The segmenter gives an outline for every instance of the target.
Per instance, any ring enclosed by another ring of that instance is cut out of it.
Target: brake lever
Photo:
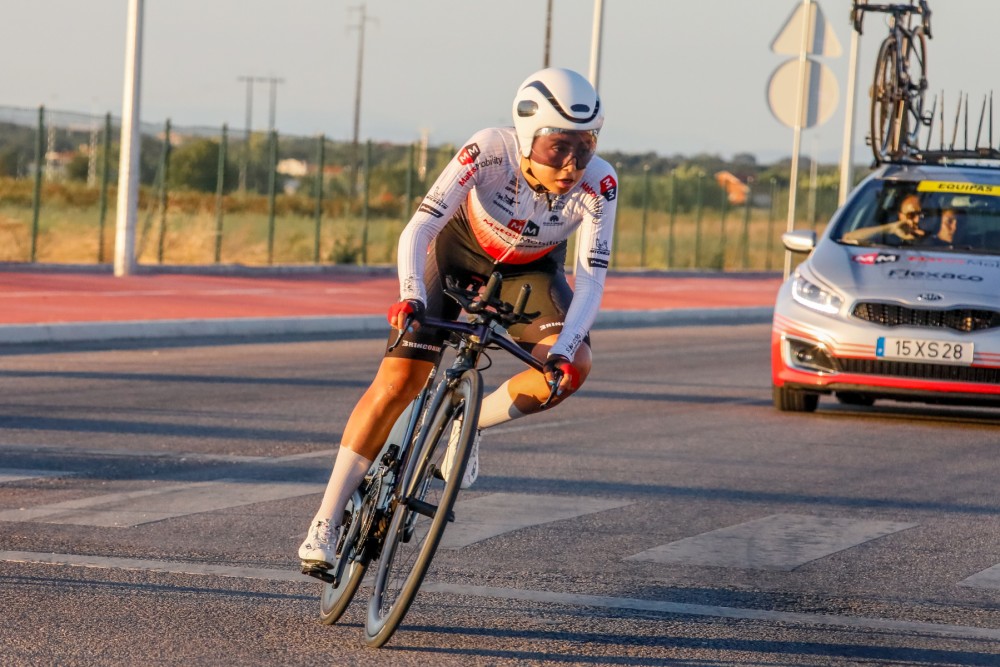
[[[550,393],[548,397],[540,406],[541,410],[547,409],[558,394],[559,386],[564,374],[560,369],[553,369],[553,381],[549,383],[550,389]]]
[[[398,334],[394,342],[388,347],[387,351],[391,352],[399,346],[404,336],[409,330],[414,318],[412,315],[407,315],[404,324],[403,328],[398,330]]]

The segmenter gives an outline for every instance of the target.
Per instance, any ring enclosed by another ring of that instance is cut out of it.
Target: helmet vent
[[[575,104],[571,106],[571,111],[577,112],[586,113],[590,111],[589,105],[583,104]]]

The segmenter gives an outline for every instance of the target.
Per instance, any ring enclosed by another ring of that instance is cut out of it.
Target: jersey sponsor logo
[[[481,151],[480,147],[475,142],[464,147],[457,155],[457,159],[460,164],[467,165],[472,165],[480,155]]]
[[[543,222],[543,226],[558,226],[564,224],[559,215],[554,214],[549,216],[547,220]]]
[[[610,255],[609,241],[600,239],[595,239],[595,247],[590,250],[590,253],[596,255],[602,255],[606,256]]]
[[[602,258],[588,257],[587,261],[589,267],[594,268],[608,268],[609,264],[608,260]]]
[[[429,214],[436,218],[439,218],[443,216],[443,213],[425,203],[423,203],[418,207],[418,211]]]
[[[540,229],[537,224],[529,220],[523,220],[513,219],[507,224],[508,228],[524,236],[531,237],[535,237],[539,235]]]
[[[476,161],[477,166],[482,167],[487,167],[499,165],[501,162],[501,158],[495,155],[491,155],[484,158],[480,160]]]
[[[449,206],[445,203],[444,194],[438,188],[434,188],[431,192],[426,195],[424,199],[431,202],[442,209],[447,210]]]
[[[608,201],[614,200],[616,198],[617,190],[617,183],[611,175],[609,175],[600,180],[601,191],[601,195]]]
[[[974,282],[983,282],[983,276],[956,273],[950,272],[939,272],[905,269],[892,269],[887,276],[891,278],[900,278],[904,279],[908,278],[930,280],[954,280]]]
[[[464,186],[472,177],[478,170],[478,166],[474,166],[459,178],[458,182],[460,186]]]
[[[854,262],[865,265],[873,265],[897,262],[899,259],[899,255],[888,253],[873,252],[856,255],[852,258]]]

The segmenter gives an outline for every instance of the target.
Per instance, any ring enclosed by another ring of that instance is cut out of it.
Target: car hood
[[[962,305],[979,305],[997,309],[1000,305],[1000,257],[993,255],[981,255],[896,248],[849,247],[826,239],[817,246],[808,261],[808,267],[818,279],[844,292],[849,300],[870,300],[889,301],[931,307],[944,307]]]

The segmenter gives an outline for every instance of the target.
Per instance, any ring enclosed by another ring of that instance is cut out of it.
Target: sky
[[[480,127],[511,125],[511,102],[519,83],[544,64],[547,0],[366,0],[306,0],[145,0],[140,114],[143,122],[160,124],[169,118],[175,127],[228,125],[232,133],[246,127],[246,76],[277,78],[275,115],[278,132],[348,141],[353,137],[361,18],[366,16],[359,120],[361,141],[415,142],[426,132],[432,144],[460,144]],[[793,130],[774,116],[767,98],[773,72],[794,56],[775,53],[770,47],[802,0],[604,0],[598,86],[607,115],[599,149],[665,156],[707,153],[729,158],[737,153],[752,153],[763,163],[792,154]],[[0,41],[0,106],[121,115],[127,0],[31,0],[6,3]],[[944,92],[949,125],[959,91],[970,95],[973,125],[1000,67],[996,36],[1000,10],[999,0],[930,0],[934,38],[928,44],[930,90]],[[840,57],[818,57],[837,83],[838,101],[828,121],[801,133],[801,154],[838,162],[843,144],[850,43],[849,0],[818,0],[842,48]],[[549,63],[591,74],[594,0],[553,0]],[[865,163],[868,93],[878,46],[886,32],[884,17],[868,16],[859,50],[855,160]],[[268,129],[269,86],[260,82],[254,86],[252,129]]]

